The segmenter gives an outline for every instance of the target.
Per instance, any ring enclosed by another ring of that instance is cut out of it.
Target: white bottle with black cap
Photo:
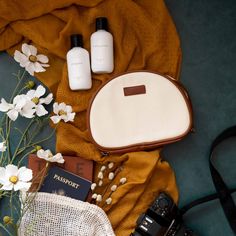
[[[68,51],[67,56],[67,65],[68,69],[69,85],[71,90],[86,90],[91,88],[92,86],[90,63],[89,54],[87,50],[83,48],[83,40],[82,35],[78,34],[74,34],[76,35],[71,35],[71,50]]]
[[[111,73],[114,69],[114,65],[113,44],[113,38],[112,34],[108,32],[108,23],[107,18],[103,17],[98,17],[100,18],[96,18],[96,32],[94,32],[91,36],[90,42],[91,44],[91,64],[92,70],[93,72],[98,74],[105,73]]]

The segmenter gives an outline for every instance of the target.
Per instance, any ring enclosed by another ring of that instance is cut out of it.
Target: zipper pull
[[[102,151],[101,153],[102,157],[104,157],[109,156],[109,152],[106,152]]]

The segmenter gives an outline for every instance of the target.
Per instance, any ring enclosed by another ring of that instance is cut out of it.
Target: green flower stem
[[[6,138],[4,138],[4,133],[2,127],[1,130],[1,136],[5,141],[6,139],[7,145],[7,154],[8,162],[10,162],[11,158],[10,141],[9,143],[10,138],[11,126],[11,122],[5,112],[1,122],[1,127],[5,117],[6,121],[5,128]],[[18,82],[15,88],[11,97],[10,102],[12,103],[13,100],[15,96],[16,95],[20,85],[25,75],[26,72],[25,69],[20,77],[20,74],[18,73],[17,77],[19,81]],[[3,155],[1,155],[1,160],[3,157]],[[2,164],[2,161],[1,162]]]
[[[21,94],[24,90],[28,88],[29,87],[25,86],[20,89],[22,90],[19,90],[18,94]]]
[[[32,131],[33,135],[32,134],[29,140],[29,143],[31,143],[34,138],[39,134],[43,126],[43,124],[44,122],[49,120],[50,117],[48,116],[46,117],[45,117],[43,121],[41,122],[43,123],[39,123],[38,128],[36,125],[36,128]]]
[[[42,128],[42,126],[41,125],[37,125],[40,127],[34,129],[33,132],[32,130],[33,136],[32,134],[27,144],[23,147],[19,149],[16,155],[18,156],[22,153],[29,148],[42,142],[46,140],[40,140],[36,142],[38,143],[34,143],[32,142],[34,139],[40,132]],[[48,120],[49,118],[50,117],[46,117],[45,120]],[[51,135],[48,137],[50,138],[53,136]]]
[[[18,90],[23,78],[24,78],[26,71],[25,69],[20,77],[20,75],[19,72],[17,76],[16,74],[18,81],[18,82],[16,86],[10,99],[10,102],[11,104],[14,98],[17,93]],[[3,116],[0,125],[1,123],[1,128],[3,124],[2,124],[5,118],[6,118],[6,127],[7,129],[8,122],[8,118],[6,114],[5,112]],[[3,130],[1,130],[2,135],[3,134]]]
[[[4,113],[1,119],[0,124],[1,132],[3,135],[3,129],[2,128],[4,124],[4,120],[6,116],[6,113]]]
[[[0,125],[0,132],[1,142],[5,141],[5,138],[3,132],[3,130]],[[0,161],[0,166],[2,166],[2,164],[4,152],[1,152]]]
[[[35,146],[50,139],[54,134],[56,130],[57,129],[53,130],[49,136],[47,138],[43,139],[42,139],[31,144],[31,146]]]
[[[26,199],[24,202],[22,199],[21,203],[22,201],[22,210],[21,215],[18,221],[20,226],[20,223],[22,219],[22,218],[27,211],[29,209],[33,202],[35,198],[37,193],[42,185],[43,182],[45,178],[47,173],[50,166],[50,163],[48,162],[46,162],[45,168],[42,169],[35,178],[39,177],[37,176],[42,176],[36,190],[35,189],[34,195],[32,192],[31,195],[27,195]],[[33,195],[31,198],[32,193]]]
[[[11,104],[14,98],[17,93],[18,90],[23,78],[24,78],[26,71],[25,69],[20,77],[20,70],[16,76],[18,80],[18,82],[14,90],[10,99],[10,102]],[[2,118],[0,123],[0,127],[2,127],[4,119],[8,116],[6,114],[5,112]]]
[[[19,149],[16,155],[18,156],[19,155],[22,153],[27,149],[31,147],[33,147],[32,142],[32,141],[39,133],[41,129],[41,127],[40,127],[35,131],[32,132],[35,134],[32,135],[27,144],[25,144],[25,146]]]
[[[33,147],[39,144],[48,140],[53,136],[56,131],[56,128],[55,128],[48,137],[34,142],[35,143],[29,143],[22,149],[17,153],[17,156],[23,152],[28,148]]]
[[[41,187],[43,182],[50,167],[50,162],[46,162],[45,168],[42,169],[42,177],[36,190],[37,193]]]
[[[15,236],[16,235],[18,235],[18,229],[17,224],[13,224],[12,226],[13,226]]]
[[[11,155],[10,144],[10,140],[11,124],[11,120],[8,119],[8,117],[6,117],[6,139],[5,139],[7,143],[7,150],[8,162],[10,162]]]
[[[4,139],[4,135],[3,130],[0,125],[0,136],[3,140]]]
[[[6,196],[8,196],[8,191],[3,191],[3,193],[0,193],[0,199]]]
[[[0,227],[4,229],[8,234],[10,236],[15,236],[12,234],[11,233],[4,225],[0,223]]]
[[[11,97],[10,102],[12,103],[13,100],[15,96],[16,95],[20,85],[25,75],[26,71],[25,69],[20,77],[20,73],[19,72],[17,76],[18,82],[15,88]]]
[[[0,168],[2,165],[4,152],[1,153],[0,162]]]
[[[11,159],[10,163],[13,163],[15,158],[16,158],[17,154],[18,151],[22,143],[22,142],[26,136],[27,133],[34,121],[34,119],[32,119],[29,123],[27,127],[22,135],[22,136],[18,144],[12,157],[12,161]]]
[[[10,199],[9,203],[10,205],[10,210],[11,218],[13,218],[13,211],[12,206],[13,192],[15,190],[11,190]]]
[[[32,151],[36,150],[34,149],[30,151],[25,154],[24,155],[18,162],[18,168],[20,168],[20,165],[21,163],[24,159],[26,157],[30,154],[34,152]]]
[[[31,194],[26,193],[26,196],[23,201],[22,197],[21,200],[18,202],[21,202],[20,206],[21,212],[19,215],[19,217],[17,225],[19,226],[22,219],[22,218],[29,208],[31,207],[34,200],[36,196],[36,195],[40,188],[46,176],[46,172],[47,173],[50,166],[50,163],[48,162],[46,162],[46,164],[44,168],[40,171],[39,171],[37,175],[33,177],[33,181],[39,177],[41,177],[40,182],[35,190],[31,190],[34,192],[29,193]]]

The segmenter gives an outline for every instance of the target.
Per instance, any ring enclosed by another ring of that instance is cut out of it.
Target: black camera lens
[[[177,207],[171,197],[165,193],[160,193],[160,194],[158,197],[150,207],[147,211],[147,213],[161,225],[166,227],[167,226],[171,223],[171,221],[175,218],[177,210]]]
[[[159,200],[158,203],[159,207],[162,208],[163,208],[163,209],[168,207],[170,202],[167,200],[169,199],[163,198]]]

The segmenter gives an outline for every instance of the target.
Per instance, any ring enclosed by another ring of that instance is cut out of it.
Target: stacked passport
[[[43,171],[46,165],[46,161],[37,157],[35,154],[30,154],[28,161],[28,167],[33,170],[34,180],[30,191],[35,191],[37,188],[43,177],[44,178],[43,183],[39,191],[52,193],[66,196],[77,199],[83,201],[91,201],[91,194],[89,194],[93,176],[93,161],[87,160],[79,157],[69,156],[63,156],[64,160],[65,160],[64,164],[52,163],[52,164],[47,172]],[[44,172],[46,176],[42,176]]]

